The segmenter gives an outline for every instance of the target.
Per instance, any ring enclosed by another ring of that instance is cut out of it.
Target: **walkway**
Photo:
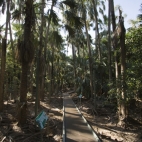
[[[64,134],[65,133],[64,137],[63,142],[100,142],[99,138],[98,140],[97,137],[98,136],[95,136],[91,129],[87,126],[87,124],[83,119],[81,115],[77,110],[74,103],[70,97],[69,94],[64,94],[64,124],[65,130]]]

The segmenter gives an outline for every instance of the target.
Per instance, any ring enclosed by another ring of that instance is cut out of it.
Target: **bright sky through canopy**
[[[124,15],[125,14],[128,16],[124,18],[125,22],[125,25],[126,29],[132,25],[129,24],[129,20],[131,19],[135,20],[137,16],[137,15],[141,13],[140,10],[140,6],[142,2],[141,0],[114,0],[114,5],[117,6],[115,5],[120,5],[122,9]],[[0,25],[1,25],[5,22],[6,18],[1,12],[0,17]],[[107,13],[108,1],[108,0],[106,0],[106,11]],[[116,14],[117,15],[118,15],[117,11]]]
[[[137,16],[137,15],[141,13],[140,10],[140,6],[142,2],[141,0],[114,0],[114,5],[117,6],[115,5],[120,5],[122,7],[123,13],[127,15],[127,17],[125,19],[125,25],[127,29],[130,25],[128,21],[131,19],[135,20]],[[1,26],[4,22],[6,18],[4,18],[6,17],[2,15],[4,14],[0,14],[0,24]],[[108,4],[108,0],[106,0],[106,8]],[[118,15],[117,12],[116,15]]]
[[[137,15],[141,13],[140,10],[140,6],[142,3],[142,1],[140,0],[114,0],[114,5],[117,6],[115,5],[120,5],[122,9],[124,15],[125,14],[128,16],[124,18],[125,22],[125,27],[128,28],[132,25],[129,24],[129,20],[134,19],[132,20],[136,20]]]

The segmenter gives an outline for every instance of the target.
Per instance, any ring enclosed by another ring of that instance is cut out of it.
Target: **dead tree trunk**
[[[124,19],[122,16],[122,13],[120,9],[119,24],[119,31],[118,35],[119,33],[120,43],[120,55],[121,71],[121,93],[119,97],[118,104],[118,109],[119,119],[119,123],[120,125],[125,127],[126,124],[127,114],[128,111],[126,105],[126,92],[125,88],[126,90],[125,80],[126,64],[126,56],[125,41],[125,34]]]

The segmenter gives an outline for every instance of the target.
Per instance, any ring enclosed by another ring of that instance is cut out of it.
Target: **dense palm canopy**
[[[2,38],[9,36],[5,49],[7,57],[5,56],[4,51],[0,50],[1,56],[1,73],[7,72],[2,78],[0,86],[5,85],[0,94],[0,103],[2,103],[6,95],[10,95],[6,92],[7,87],[10,90],[15,90],[15,94],[14,99],[20,97],[19,101],[20,101],[19,105],[24,108],[25,104],[25,110],[21,110],[20,114],[26,115],[26,109],[27,93],[29,92],[33,95],[33,88],[36,87],[36,105],[40,105],[40,99],[43,100],[45,95],[49,98],[54,94],[55,94],[66,87],[73,87],[78,94],[82,94],[89,99],[93,100],[95,107],[97,99],[100,95],[104,97],[113,98],[117,99],[119,106],[120,102],[120,98],[126,103],[130,103],[128,101],[136,96],[137,93],[140,98],[141,96],[141,79],[140,74],[141,62],[141,43],[140,45],[142,28],[139,22],[130,28],[126,34],[126,40],[122,36],[123,33],[125,36],[125,31],[122,32],[123,20],[123,13],[117,16],[121,17],[118,24],[116,24],[113,0],[109,0],[110,11],[108,15],[105,14],[105,5],[108,3],[104,0],[36,0],[37,1],[29,0],[0,0],[0,9],[2,13],[6,15],[7,19],[6,23],[0,23],[0,32],[2,33],[0,36],[0,47],[5,46]],[[122,58],[123,53],[119,51],[124,47],[122,47],[122,41],[126,42],[123,44],[126,48],[126,58]],[[122,65],[122,60],[125,60],[126,64],[126,70],[121,75]],[[68,56],[68,48],[72,48],[72,56]],[[19,122],[24,123],[26,119],[21,120],[22,116],[19,116]],[[126,96],[124,100],[120,96],[122,92]],[[122,87],[124,82],[126,87],[124,92]],[[141,23],[141,14],[138,17]],[[127,73],[124,80],[122,76]],[[36,114],[38,110],[38,107],[36,107]],[[136,90],[130,93],[132,89]],[[111,31],[111,24],[113,28]],[[6,84],[7,80],[9,83]]]

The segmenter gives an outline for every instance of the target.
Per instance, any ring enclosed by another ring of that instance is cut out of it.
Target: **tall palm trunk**
[[[90,95],[92,95],[88,97],[92,97],[90,98],[94,99],[93,92],[93,71],[92,62],[93,64],[92,59],[92,55],[90,42],[89,35],[88,31],[86,18],[87,16],[85,12],[85,9],[82,14],[83,16],[83,21],[85,26],[85,30],[87,38],[87,46],[88,50],[89,62],[90,78]],[[83,0],[81,1],[82,7],[84,10]]]
[[[28,67],[29,67],[27,63],[22,62],[22,70],[21,68],[22,72],[21,77],[20,92],[20,102],[19,107],[20,107],[22,108],[18,110],[18,114],[17,117],[20,124],[24,124],[26,122],[27,114],[27,103],[26,105],[27,97],[27,82],[28,78],[27,80],[28,71]]]
[[[31,93],[32,97],[32,99],[34,94],[33,93],[33,75],[34,69],[34,65],[32,64],[30,68],[30,81],[29,85],[30,83],[29,88],[29,92]]]
[[[100,35],[99,30],[98,19],[97,4],[98,0],[92,0],[93,4],[94,11],[95,21],[95,25],[96,29],[95,34],[96,32],[95,37],[96,35],[95,39],[96,51],[97,51],[100,63],[102,62],[102,55],[100,43]],[[96,106],[96,86],[95,82],[96,78],[95,79],[95,74],[92,75],[94,75],[94,89],[93,87],[94,91],[94,103]],[[98,71],[100,72],[100,79],[101,85],[102,86],[103,86],[103,81],[102,70]],[[102,88],[101,86],[101,90],[102,90]],[[95,73],[95,71],[93,72]]]
[[[115,52],[115,70],[116,82],[117,92],[119,92],[118,78],[120,75],[120,71],[119,67],[120,69],[119,62],[119,58],[117,48],[117,39],[115,36],[113,40],[113,45]],[[115,19],[116,19],[114,11],[114,1],[113,0],[109,0],[110,4],[110,9],[111,15],[110,13],[112,21],[112,27],[114,33],[116,29],[116,23]]]
[[[42,52],[43,48],[43,31],[44,17],[44,1],[46,0],[41,0],[42,4],[41,9],[41,21],[40,36],[40,49]],[[43,84],[44,76],[44,67],[40,73],[40,80],[39,78],[40,82],[39,86],[40,90],[39,88],[39,94],[41,99],[44,100],[44,88]],[[40,62],[43,62],[41,60],[43,59],[40,54]]]
[[[0,112],[4,111],[3,110],[3,101],[4,87],[3,89],[4,85],[4,81],[5,71],[6,55],[6,39],[2,39],[2,50],[1,65],[0,80]]]
[[[37,64],[36,73],[36,93],[35,106],[35,116],[37,116],[39,105],[40,100],[38,99],[40,99],[39,96],[39,82],[40,84],[39,79],[39,71],[40,61],[40,57],[39,59],[40,52],[39,54],[40,50],[38,49],[37,48],[36,55]]]
[[[98,16],[97,11],[97,0],[92,0],[93,4],[94,11],[95,19],[96,33],[96,41],[95,41],[98,54],[100,62],[101,62],[102,56],[101,58],[101,53],[100,40],[100,36],[98,24],[98,18],[97,14]]]
[[[57,76],[57,86],[56,93],[58,94],[60,90],[59,91],[60,87],[59,89],[60,85],[60,59],[61,58],[57,57],[57,70],[56,68]]]
[[[45,87],[44,89],[45,84],[44,80],[45,82],[45,65],[42,72],[41,81],[41,85],[40,89],[41,87],[40,92],[40,97],[41,101],[44,101]]]
[[[54,44],[52,47],[52,55],[51,68],[51,72],[50,76],[51,74],[51,80],[50,78],[51,87],[50,85],[51,89],[50,96],[52,96],[54,92],[53,90],[54,82]]]
[[[6,22],[5,37],[2,41],[2,54],[1,63],[1,67],[0,82],[0,112],[3,111],[3,102],[4,88],[5,73],[6,59],[6,50],[7,44],[6,46],[7,38],[8,28],[8,24],[10,19],[8,18],[10,18],[9,15],[10,15],[9,10],[10,2],[11,1],[7,0],[7,7]]]
[[[10,0],[7,0],[7,8],[6,21],[6,26],[5,33],[5,37],[7,40],[8,27],[9,22],[10,18],[10,14],[9,10],[10,4]]]
[[[46,63],[46,59],[47,57],[46,56],[47,56],[47,53],[46,53],[47,52],[48,35],[49,35],[50,23],[51,23],[51,14],[49,15],[49,19],[47,23],[46,35],[45,35],[46,37],[45,37],[45,41],[44,42],[45,42],[45,47],[44,47],[44,59]],[[44,78],[42,79],[42,83],[43,83],[43,89],[45,85],[45,78],[47,73],[46,73],[46,68],[45,67]],[[54,1],[52,0],[52,4],[51,4],[51,12],[53,10],[53,7],[54,7]],[[49,99],[50,99],[50,93],[49,93]],[[49,85],[49,90],[50,90],[50,85]],[[49,92],[50,92],[50,91]]]
[[[28,50],[30,47],[32,51],[31,37],[31,33],[33,21],[32,17],[33,9],[33,0],[26,0],[25,4],[26,4],[25,14],[26,14],[25,18],[24,31],[24,38],[23,43],[21,49],[22,47],[22,49],[21,53],[23,54],[21,58],[22,72],[21,76],[20,93],[20,101],[18,111],[17,117],[18,115],[18,121],[20,124],[24,124],[26,123],[27,113],[27,108],[26,110],[27,106],[27,77],[28,73],[29,63],[32,61],[33,57],[34,56],[30,55],[34,53],[29,53],[29,50]]]
[[[85,25],[85,29],[87,37],[87,45],[89,52],[89,62],[90,76],[90,84],[91,98],[95,97],[93,95],[93,75],[92,62],[92,56],[91,49],[89,36],[86,22],[86,18],[84,21]]]
[[[43,47],[43,28],[44,16],[43,18],[44,14],[44,0],[41,0],[41,9],[40,7],[41,13],[41,25],[39,29],[40,37],[38,50],[37,48],[37,58],[36,56],[37,60],[37,65],[36,80],[36,94],[35,109],[35,115],[37,115],[39,106],[40,104],[40,97],[41,87],[42,77],[43,73],[38,70],[40,70],[41,60],[42,53]]]
[[[115,62],[115,77],[116,81],[117,95],[118,96],[120,91],[118,79],[120,75],[120,71],[119,58],[117,46],[118,46],[117,43],[117,38],[118,37],[114,36],[113,40],[112,44],[113,42],[113,47],[115,51],[115,56],[114,54]],[[114,4],[113,0],[109,0],[110,6],[110,10],[111,14],[109,15],[111,15],[112,25],[113,32],[115,33],[116,27],[116,23],[115,18],[116,20],[114,10]]]
[[[75,48],[72,42],[72,50],[73,62],[74,74],[74,79],[76,79],[76,60],[75,49],[73,48]],[[74,85],[74,89],[76,92],[76,85]]]
[[[111,19],[110,14],[111,14],[110,11],[110,2],[108,2],[108,60],[109,74],[109,82],[111,82],[112,78],[112,74],[111,61],[111,25],[110,20],[111,22],[110,17]],[[109,1],[110,0],[108,0],[108,1]]]

